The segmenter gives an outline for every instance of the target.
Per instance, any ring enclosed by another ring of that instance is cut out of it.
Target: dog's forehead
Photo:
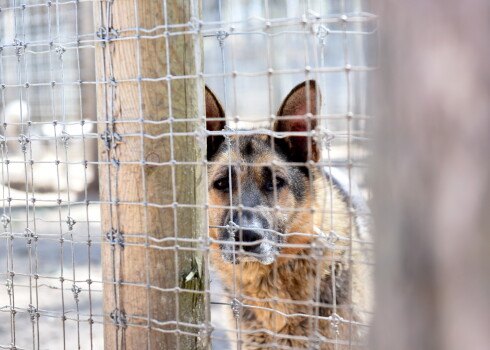
[[[273,145],[269,136],[257,134],[253,134],[251,135],[239,135],[230,137],[230,142],[224,142],[215,158],[212,162],[221,163],[235,162],[252,163],[270,163],[274,160],[282,160],[281,156],[277,151],[273,149]]]

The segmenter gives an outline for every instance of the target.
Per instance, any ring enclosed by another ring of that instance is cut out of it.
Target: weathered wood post
[[[208,309],[205,305],[202,254],[185,248],[200,247],[197,243],[184,240],[201,238],[206,232],[204,209],[205,192],[203,155],[205,151],[197,133],[204,124],[200,117],[204,112],[203,82],[198,73],[202,72],[201,40],[195,20],[201,17],[200,1],[163,0],[95,1],[95,22],[98,38],[96,53],[97,78],[98,131],[101,136],[99,144],[99,157],[100,195],[102,203],[102,231],[108,238],[102,247],[105,321],[104,333],[105,349],[201,349],[206,347],[198,334]],[[184,289],[197,291],[192,294]]]
[[[374,200],[377,256],[377,299],[373,350],[452,350],[463,349],[482,350],[490,348],[490,140],[490,39],[490,3],[486,0],[430,0],[392,1],[378,0],[381,24],[381,81],[378,103],[380,107],[375,151],[376,159],[373,169],[375,182]]]

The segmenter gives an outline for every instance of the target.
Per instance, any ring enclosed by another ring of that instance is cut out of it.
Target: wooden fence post
[[[178,239],[197,239],[207,232],[204,207],[205,201],[204,165],[195,165],[203,160],[203,144],[195,133],[204,122],[198,118],[203,114],[203,82],[198,73],[202,72],[201,38],[190,24],[201,17],[200,1],[167,0],[163,1],[140,0],[95,1],[95,24],[99,41],[96,48],[98,133],[103,136],[99,144],[99,159],[100,195],[102,203],[102,231],[109,239],[102,248],[104,291],[104,312],[110,316],[105,317],[104,337],[105,349],[202,349],[206,347],[202,338],[185,333],[198,334],[209,308],[205,307],[202,253],[185,249],[200,246]],[[178,288],[194,290],[198,293],[183,292]],[[174,24],[182,24],[177,27],[166,27]],[[190,328],[183,323],[197,325]]]
[[[490,161],[490,39],[490,3],[486,0],[429,0],[392,1],[378,0],[381,26],[381,72],[375,156],[376,160],[373,167],[374,191],[374,209],[376,225],[377,275],[376,279],[377,303],[372,348],[379,350],[452,350],[463,349],[482,350],[490,348]]]

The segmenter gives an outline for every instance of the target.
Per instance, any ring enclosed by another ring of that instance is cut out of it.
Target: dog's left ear
[[[222,107],[217,98],[211,90],[206,86],[205,87],[206,118],[206,127],[208,131],[220,131],[224,129],[226,124],[225,117],[225,113]],[[207,137],[207,158],[209,161],[219,148],[221,144],[224,140],[224,136],[220,135],[211,135]]]
[[[296,86],[288,95],[284,100],[277,113],[277,118],[274,125],[274,132],[308,132],[314,130],[317,125],[317,118],[318,110],[321,105],[321,98],[320,93],[314,80],[308,80]],[[317,162],[320,158],[320,148],[311,136],[296,136],[292,135],[284,138],[276,138],[276,143],[293,162],[306,162],[310,160]],[[311,113],[311,117],[306,115]]]

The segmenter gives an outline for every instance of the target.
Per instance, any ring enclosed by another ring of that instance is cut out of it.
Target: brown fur
[[[219,243],[211,243],[211,260],[226,289],[235,292],[244,306],[241,317],[241,327],[245,349],[295,348],[338,349],[356,348],[366,328],[356,323],[367,323],[365,315],[369,308],[369,280],[361,245],[348,239],[358,239],[357,230],[344,197],[315,166],[309,166],[309,176],[301,176],[304,191],[300,200],[293,194],[290,185],[276,190],[275,209],[262,203],[255,208],[273,222],[281,222],[285,228],[285,233],[305,233],[316,235],[317,238],[299,235],[287,236],[284,241],[285,246],[272,264],[267,265],[249,258],[236,265],[223,260]],[[230,206],[229,194],[216,190],[212,185],[232,163],[236,166],[238,185],[251,179],[260,189],[264,180],[261,166],[248,165],[252,162],[258,164],[275,164],[274,173],[284,174],[290,170],[282,155],[266,147],[260,147],[261,141],[270,139],[257,135],[246,140],[254,150],[252,157],[240,151],[240,136],[231,136],[230,144],[235,146],[213,155],[208,171],[210,237],[214,240],[220,240],[220,229],[212,226],[222,226],[226,208],[220,208]],[[332,245],[323,237],[318,236],[318,231],[327,234],[332,230],[341,238]],[[304,115],[305,103],[294,93],[300,86],[291,92],[293,102]],[[334,314],[344,320],[353,322],[332,322],[302,315],[317,315],[331,318]],[[286,141],[293,145],[313,141],[291,137]],[[288,115],[295,115],[295,109],[288,105],[288,97],[280,109],[289,108]],[[318,159],[316,144],[308,156]],[[316,94],[310,102],[316,105]],[[233,196],[241,196],[238,190]],[[331,289],[335,279],[335,291]],[[300,314],[287,317],[283,315]]]

